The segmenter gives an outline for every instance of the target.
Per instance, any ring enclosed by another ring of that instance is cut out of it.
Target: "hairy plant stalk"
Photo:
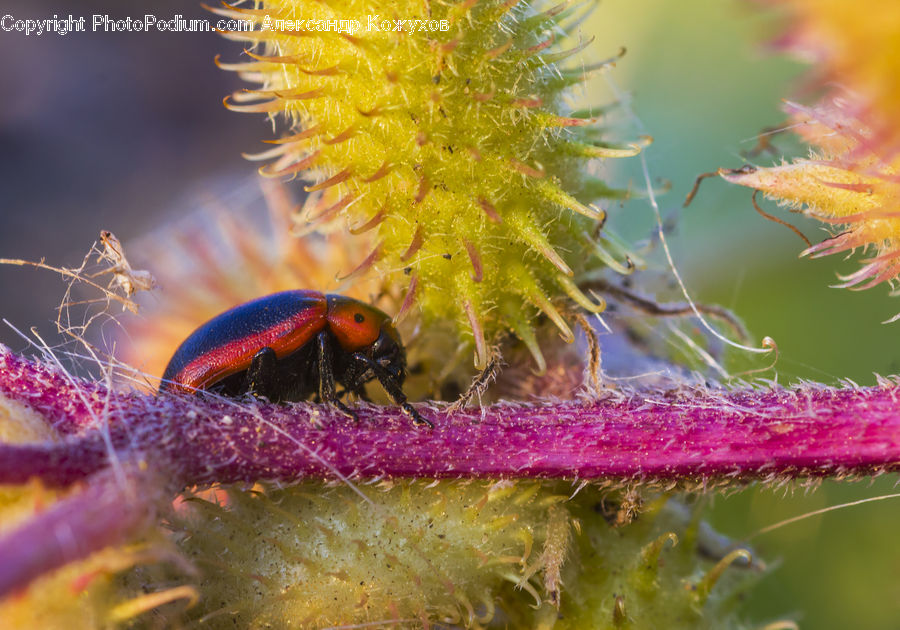
[[[101,549],[128,541],[150,527],[154,521],[159,484],[155,471],[145,470],[129,462],[115,470],[103,470],[92,477],[84,489],[74,493],[0,538],[0,598],[25,586],[36,578]]]
[[[396,409],[361,405],[359,425],[324,406],[308,404],[285,406],[194,397],[155,396],[113,392],[100,385],[71,380],[60,372],[7,352],[0,354],[0,393],[28,404],[71,435],[65,442],[0,447],[0,483],[20,482],[32,476],[63,485],[94,474],[107,465],[107,443],[121,459],[136,453],[178,486],[262,480],[294,481],[309,477],[549,477],[590,479],[607,478],[690,482],[718,478],[754,479],[869,474],[900,468],[900,385],[885,379],[879,387],[834,389],[806,384],[796,389],[740,390],[734,391],[684,388],[667,391],[622,392],[605,400],[565,400],[507,403],[449,413],[444,406],[422,405],[419,410],[437,425],[433,431],[414,426]],[[85,429],[100,420],[109,432]]]

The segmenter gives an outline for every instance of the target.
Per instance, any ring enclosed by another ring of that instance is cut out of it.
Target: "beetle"
[[[434,427],[408,401],[401,387],[406,375],[406,355],[402,342],[388,315],[374,307],[349,297],[309,290],[291,290],[264,296],[230,309],[197,328],[177,349],[167,365],[159,388],[160,392],[191,392],[206,390],[230,396],[252,393],[276,402],[300,401],[314,395],[351,417],[357,417],[339,398],[351,391],[367,401],[364,387],[365,382],[377,379],[390,397],[416,424]],[[336,390],[336,382],[345,388],[339,395]]]

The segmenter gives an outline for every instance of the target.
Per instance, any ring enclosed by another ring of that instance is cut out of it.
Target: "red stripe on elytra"
[[[194,359],[182,368],[173,379],[179,388],[189,391],[193,389],[203,389],[231,375],[248,369],[254,355],[264,347],[272,347],[279,359],[291,354],[307,343],[327,325],[326,312],[327,306],[324,300],[320,303],[303,309],[294,315],[263,331],[237,339],[222,345]]]

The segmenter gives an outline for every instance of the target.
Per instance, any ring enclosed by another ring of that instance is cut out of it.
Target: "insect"
[[[314,395],[352,417],[357,417],[339,398],[350,391],[366,401],[365,383],[376,378],[390,397],[416,424],[432,426],[407,400],[401,388],[406,375],[406,358],[401,339],[385,313],[367,304],[345,296],[306,290],[292,290],[261,297],[226,311],[197,328],[176,350],[163,375],[159,391],[182,392],[206,390],[229,396],[239,396],[248,392],[265,397],[274,402],[299,401]],[[336,390],[336,382],[345,388],[340,394]]]

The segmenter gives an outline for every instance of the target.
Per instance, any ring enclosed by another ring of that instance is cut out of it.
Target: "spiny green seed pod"
[[[564,481],[470,481],[398,482],[364,487],[365,500],[352,488],[308,483],[282,489],[258,488],[252,492],[220,488],[215,501],[194,498],[172,526],[181,548],[200,570],[198,605],[186,612],[185,624],[203,620],[204,627],[327,627],[384,622],[410,629],[448,623],[455,627],[578,628],[737,628],[732,612],[736,587],[748,579],[747,570],[724,570],[747,552],[723,553],[703,540],[704,528],[680,505],[667,505],[665,499],[655,501],[631,523],[615,523],[616,510],[605,514],[616,495],[585,487],[571,500],[572,486]],[[707,555],[724,557],[720,561],[701,558],[698,547]]]
[[[740,594],[746,591],[758,577],[761,565],[754,565],[748,550],[735,547],[701,521],[699,511],[691,515],[683,504],[662,497],[643,507],[632,522],[615,528],[597,516],[598,506],[596,494],[589,493],[585,498],[571,502],[570,513],[581,525],[580,534],[574,538],[572,553],[586,568],[578,574],[577,582],[567,587],[562,600],[562,619],[553,627],[557,630],[585,628],[636,629],[648,628],[693,629],[746,628],[737,614]]]
[[[223,616],[226,626],[236,622],[241,627],[326,627],[393,619],[408,620],[404,626],[427,627],[427,622],[459,623],[472,628],[493,618],[497,587],[507,579],[522,588],[517,597],[526,605],[542,601],[549,575],[558,576],[566,551],[564,544],[550,550],[548,540],[568,540],[571,525],[567,516],[552,518],[567,496],[543,490],[539,482],[462,482],[433,484],[401,482],[365,488],[366,502],[346,486],[327,489],[317,483],[251,493],[228,489],[227,508],[198,498],[189,502],[192,511],[176,526],[184,531],[183,551],[203,572],[201,605],[191,616]]]
[[[264,0],[253,9],[227,8],[215,12],[253,22],[254,31],[226,33],[231,38],[252,43],[249,63],[220,65],[262,85],[261,89],[236,93],[225,102],[232,110],[285,116],[291,132],[258,158],[275,160],[260,171],[273,177],[306,174],[317,183],[306,188],[317,202],[309,222],[320,223],[343,217],[354,234],[366,235],[371,253],[352,274],[376,273],[390,285],[408,287],[400,317],[416,304],[427,322],[450,320],[474,347],[476,366],[487,364],[490,343],[503,331],[510,330],[527,345],[541,369],[545,366],[532,323],[541,311],[557,325],[564,339],[572,340],[572,331],[559,310],[569,301],[594,312],[604,308],[578,290],[577,273],[598,262],[613,263],[624,254],[619,245],[594,236],[606,214],[590,202],[623,195],[585,173],[591,159],[636,154],[638,145],[618,147],[599,141],[601,131],[589,113],[565,111],[560,99],[567,89],[606,64],[562,66],[590,42],[560,43],[585,15],[584,5],[500,0],[457,2]]]

